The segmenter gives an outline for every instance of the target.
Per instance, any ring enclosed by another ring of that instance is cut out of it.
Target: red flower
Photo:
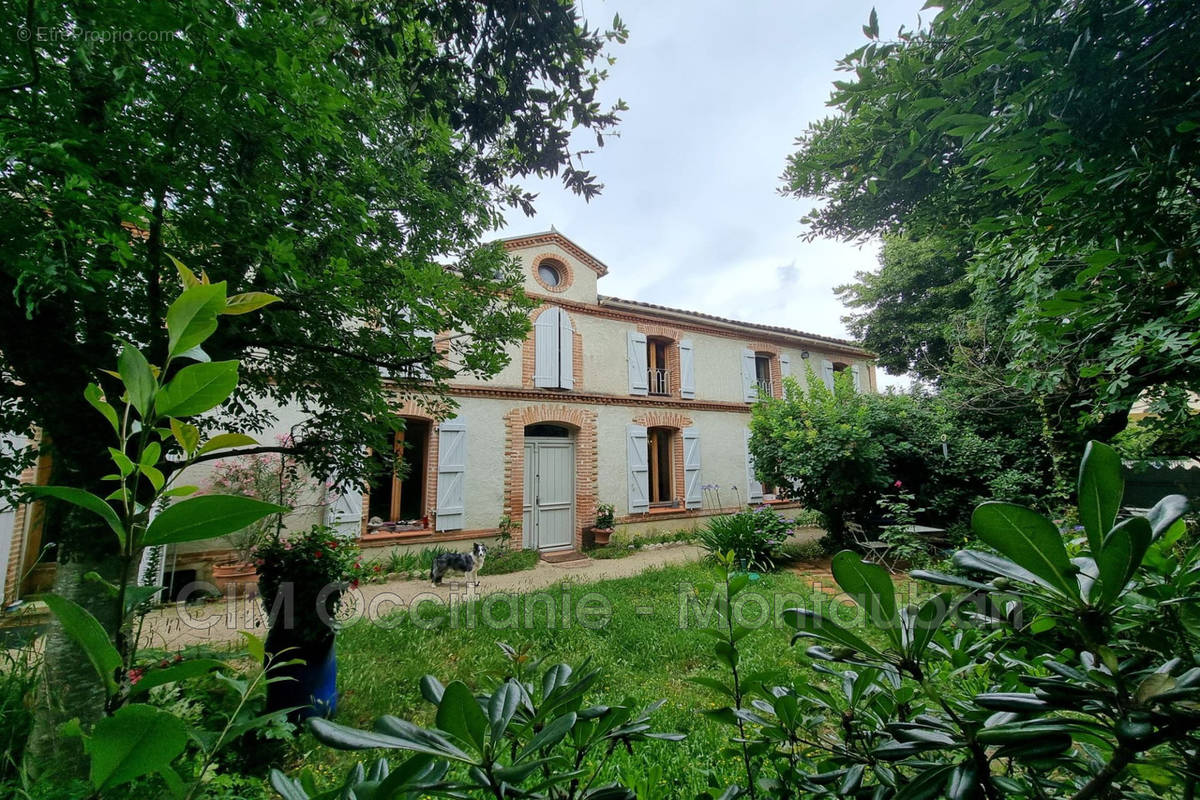
[[[357,589],[359,586],[359,581],[356,577],[356,579],[352,580],[350,584],[350,588],[353,589]]]
[[[322,552],[321,550],[317,550],[315,551],[314,552],[314,558],[321,558],[322,556]]]
[[[381,571],[381,565],[377,564],[375,565],[374,566],[374,571],[378,572]]]
[[[131,685],[138,683],[143,676],[144,670],[140,668],[133,668],[129,670],[128,675]]]
[[[332,541],[328,545],[331,550],[337,548],[337,543]]]

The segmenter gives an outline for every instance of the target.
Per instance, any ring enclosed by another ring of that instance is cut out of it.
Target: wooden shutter
[[[629,486],[629,513],[640,513],[648,511],[649,503],[649,482],[647,429],[643,426],[631,424],[627,427],[628,476]]]
[[[352,536],[357,537],[361,533],[363,508],[362,498],[363,494],[361,487],[349,487],[335,495],[334,501],[327,507],[326,516],[326,524],[337,529],[340,534],[348,537]]]
[[[556,307],[550,307],[539,316],[535,322],[535,353],[534,386],[554,389],[559,386],[558,373],[560,366],[559,343],[559,323],[561,311]]]
[[[701,461],[700,434],[696,427],[683,428],[685,492],[685,504],[687,509],[699,509],[703,503],[703,493],[701,479]]]
[[[855,391],[861,391],[862,389],[860,369],[859,365],[855,364],[851,368],[853,384]]]
[[[438,428],[438,454],[436,530],[461,530],[464,526],[465,508],[466,424],[456,419],[441,423]]]
[[[755,359],[755,355],[754,351],[747,349],[743,349],[741,359],[742,380],[744,397],[745,402],[755,402],[758,398],[758,391]]]
[[[573,380],[573,355],[574,333],[568,313],[559,309],[558,336],[559,357],[558,364],[558,387],[570,390],[574,389]]]
[[[782,352],[779,357],[781,379],[790,377],[791,373],[790,366],[790,355]]]
[[[834,370],[832,362],[828,360],[822,360],[822,378],[827,388],[832,392],[834,388]]]
[[[628,369],[629,389],[630,395],[648,395],[647,343],[645,335],[636,331],[628,331]]]
[[[695,376],[693,342],[689,339],[684,339],[679,342],[681,397],[685,399],[695,399]]]
[[[762,501],[763,495],[763,488],[761,482],[757,480],[755,473],[755,467],[753,457],[750,451],[749,445],[751,433],[748,427],[745,431],[746,453],[746,462],[748,497],[748,502],[753,503]]]

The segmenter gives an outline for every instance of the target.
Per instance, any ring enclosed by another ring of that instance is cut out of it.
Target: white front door
[[[525,442],[524,477],[524,542],[526,547],[543,550],[573,547],[574,540],[574,449],[572,440],[563,438],[527,438]]]

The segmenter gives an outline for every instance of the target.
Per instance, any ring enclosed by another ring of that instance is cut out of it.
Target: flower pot
[[[337,685],[336,636],[327,630],[314,638],[311,632],[301,631],[279,624],[269,630],[265,645],[266,658],[284,662],[302,660],[302,663],[285,664],[271,669],[270,677],[283,679],[267,684],[266,709],[268,713],[292,708],[288,715],[289,722],[299,723],[313,716],[332,717],[336,710],[338,698]]]
[[[254,564],[247,562],[235,562],[223,564],[214,564],[212,568],[213,581],[224,595],[231,597],[241,597],[256,596],[258,576]]]
[[[592,538],[594,545],[598,547],[607,546],[614,531],[612,528],[592,528]]]

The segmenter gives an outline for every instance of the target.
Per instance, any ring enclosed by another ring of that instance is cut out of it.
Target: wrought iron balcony
[[[651,368],[647,370],[648,374],[648,393],[651,395],[666,396],[670,396],[670,387],[669,370],[661,368]]]

